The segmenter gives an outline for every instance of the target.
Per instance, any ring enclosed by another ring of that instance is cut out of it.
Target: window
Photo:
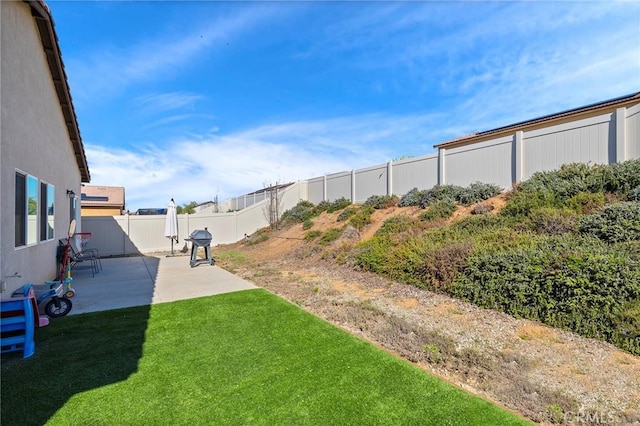
[[[15,246],[18,247],[37,243],[38,194],[38,180],[34,177],[20,172],[16,172],[15,179]]]
[[[42,181],[40,184],[40,216],[39,220],[40,226],[40,241],[46,241],[54,238],[54,215],[55,187]]]

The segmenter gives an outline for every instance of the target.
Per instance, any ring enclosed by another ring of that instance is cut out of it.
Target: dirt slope
[[[421,209],[396,207],[374,212],[371,224],[361,232],[347,232],[347,237],[324,248],[304,240],[306,232],[300,225],[272,233],[268,240],[254,245],[242,244],[218,247],[217,251],[229,250],[240,251],[249,259],[242,262],[222,261],[218,263],[262,287],[281,296],[336,325],[427,370],[456,385],[514,411],[540,424],[560,423],[569,424],[640,424],[640,358],[621,351],[609,344],[497,312],[479,308],[444,295],[430,292],[336,264],[328,254],[337,247],[370,238],[388,217],[400,214],[419,215]],[[322,231],[343,225],[337,219],[338,213],[324,214],[314,220],[313,228]],[[494,206],[493,214],[504,205],[505,197],[501,195],[485,202]],[[458,209],[451,220],[468,215],[472,207]]]

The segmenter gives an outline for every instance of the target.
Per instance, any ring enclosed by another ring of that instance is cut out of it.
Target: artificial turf
[[[261,289],[202,298],[53,319],[48,327],[36,330],[36,355],[26,360],[15,354],[3,355],[1,370],[1,420],[2,425],[199,425],[287,425],[291,424],[424,425],[516,425],[528,422],[486,401],[445,383],[410,364],[329,324],[297,307]]]

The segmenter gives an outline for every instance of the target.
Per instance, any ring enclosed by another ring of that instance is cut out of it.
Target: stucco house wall
[[[0,97],[1,102],[0,143],[0,215],[0,235],[1,239],[0,278],[5,289],[2,296],[6,297],[15,289],[28,282],[40,283],[57,275],[56,252],[59,240],[67,235],[70,221],[70,199],[67,191],[72,191],[79,197],[82,177],[75,150],[70,138],[68,122],[64,115],[41,38],[36,19],[32,14],[32,4],[20,1],[1,1],[0,6],[1,27],[0,38],[1,58]],[[17,247],[15,234],[16,176],[17,171],[37,178],[39,199],[41,182],[54,186],[54,198],[53,238],[41,242],[39,225],[35,230],[38,234],[35,243]],[[41,1],[35,6],[47,8]]]

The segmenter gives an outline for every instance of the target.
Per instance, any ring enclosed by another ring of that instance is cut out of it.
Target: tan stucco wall
[[[0,127],[0,192],[1,205],[0,210],[0,280],[6,281],[7,293],[27,282],[39,283],[56,275],[57,266],[55,257],[58,240],[67,234],[69,222],[69,200],[66,193],[68,189],[80,194],[80,174],[36,26],[28,5],[20,1],[0,1],[1,28],[0,37],[1,78],[0,83],[1,118]],[[15,249],[15,173],[17,169],[55,186],[55,236],[53,240]],[[21,278],[6,278],[15,273]]]
[[[82,207],[81,212],[81,216],[117,216],[122,214],[122,210],[118,208],[98,207]]]

